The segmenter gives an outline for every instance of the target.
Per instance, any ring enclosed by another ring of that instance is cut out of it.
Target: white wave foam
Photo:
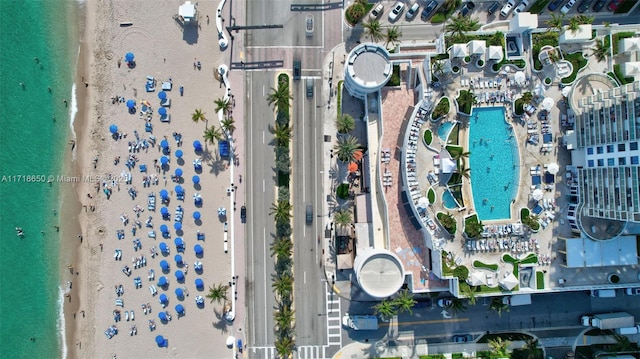
[[[61,352],[61,358],[66,359],[68,354],[67,342],[66,341],[66,327],[64,313],[64,299],[65,291],[60,285],[59,289],[58,310],[57,330],[60,344]]]

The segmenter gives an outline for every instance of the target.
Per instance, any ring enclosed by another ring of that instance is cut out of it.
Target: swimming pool
[[[451,192],[447,189],[448,190],[445,190],[442,196],[442,199],[444,207],[448,209],[456,209],[458,206],[456,201]]]
[[[451,122],[444,122],[442,123],[441,123],[437,130],[438,136],[441,140],[446,142],[449,134],[455,123]]]
[[[504,120],[505,116],[503,107],[473,108],[469,129],[469,165],[471,169],[472,193],[476,212],[481,220],[491,220],[510,219],[510,204],[517,194],[519,178],[519,156],[512,129]]]

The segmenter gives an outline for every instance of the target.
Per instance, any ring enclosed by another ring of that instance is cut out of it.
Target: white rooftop
[[[502,46],[490,46],[488,47],[487,58],[490,60],[495,60],[498,62],[502,61],[504,55]]]
[[[526,30],[538,28],[538,14],[532,14],[528,12],[520,12],[513,17],[510,21],[509,26],[509,30],[514,31],[522,32]]]
[[[566,239],[566,252],[567,260],[566,267],[571,268],[596,267],[630,265],[638,265],[636,236],[620,236],[613,239],[602,241],[598,241],[587,238],[570,238]]]
[[[451,48],[451,56],[455,58],[463,58],[467,56],[468,56],[468,50],[466,45],[464,44],[454,44]]]
[[[467,43],[469,53],[475,55],[483,55],[486,50],[486,41],[482,40],[473,40]]]
[[[619,42],[619,51],[622,52],[639,51],[640,49],[640,38],[626,38]]]
[[[640,62],[624,62],[622,66],[622,71],[624,76],[627,77],[634,77],[640,75]]]
[[[575,32],[571,30],[566,26],[564,27],[564,31],[560,34],[559,39],[559,43],[567,43],[582,42],[591,40],[592,36],[592,24],[584,24],[579,26],[579,28]]]
[[[190,1],[186,1],[184,4],[179,7],[179,15],[185,19],[185,20],[194,18],[196,14],[196,9],[195,4],[191,3]]]

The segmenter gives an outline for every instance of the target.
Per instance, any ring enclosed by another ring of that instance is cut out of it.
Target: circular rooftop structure
[[[590,73],[577,79],[572,86],[568,97],[570,101],[570,106],[576,115],[579,115],[583,112],[581,107],[578,105],[578,101],[583,98],[605,92],[607,92],[613,88],[618,86],[613,79],[606,74],[596,73]]]
[[[404,282],[404,270],[400,259],[393,253],[385,249],[380,249],[368,248],[357,256],[354,263],[354,267],[357,280],[361,288],[368,294],[377,298],[383,298],[388,297],[396,293],[402,286]]]
[[[348,55],[346,60],[344,85],[352,96],[363,99],[369,94],[379,90],[388,82],[392,75],[393,71],[392,65],[389,59],[389,53],[385,48],[376,44],[369,43],[356,46]]]
[[[592,217],[585,214],[583,209],[579,212],[580,216],[579,219],[582,232],[587,235],[590,239],[597,240],[608,240],[619,236],[624,230],[628,222],[611,219],[607,219]]]

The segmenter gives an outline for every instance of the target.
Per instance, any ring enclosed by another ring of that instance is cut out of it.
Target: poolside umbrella
[[[196,140],[193,142],[193,146],[196,151],[201,151],[202,149],[202,145],[200,141],[198,140]]]
[[[428,207],[429,203],[429,201],[427,197],[420,197],[418,200],[417,207],[420,208],[425,209]]]
[[[161,262],[160,260],[160,266],[164,271],[169,270],[169,265],[167,261],[166,260],[162,260]]]
[[[193,214],[193,218],[196,220],[200,219],[201,217],[201,215],[199,211],[195,211]]]
[[[547,170],[549,173],[554,175],[558,173],[560,168],[559,169],[559,165],[556,163],[551,163],[547,165]]]
[[[550,111],[555,103],[553,99],[549,97],[545,97],[543,101],[542,100],[541,108],[547,111]]]
[[[158,109],[158,113],[160,116],[164,116],[168,113],[167,112],[166,108],[162,107]]]
[[[197,296],[195,299],[197,305],[200,306],[204,305],[204,298],[201,296]]]
[[[201,278],[197,278],[195,281],[195,285],[197,290],[203,290],[204,288],[204,283],[202,279]]]
[[[517,84],[521,85],[525,83],[526,79],[526,76],[524,72],[520,71],[517,71],[514,76],[514,80]]]
[[[166,344],[166,339],[161,335],[159,335],[155,337],[155,340],[158,346],[161,347],[165,346]],[[165,314],[165,318],[166,320],[166,316]]]
[[[202,255],[203,251],[203,248],[198,244],[194,246],[194,250],[196,255]]]
[[[179,270],[175,272],[176,279],[180,282],[184,281],[184,273],[181,271]]]
[[[176,237],[178,238],[175,238],[174,242],[176,246],[180,246],[184,245],[183,239],[180,237]]]
[[[163,199],[167,199],[169,196],[168,191],[164,189],[160,191],[160,195]],[[163,209],[163,210],[167,208],[165,207],[161,208]],[[164,214],[166,213],[162,212],[160,213]],[[168,208],[167,211],[168,213]]]
[[[182,229],[182,224],[180,222],[176,222],[175,224],[174,222],[174,229],[178,231]]]
[[[179,177],[181,177],[183,173],[182,169],[181,168],[177,168],[175,171],[175,175]]]
[[[158,316],[160,320],[164,322],[165,321],[167,320],[166,313],[164,312],[159,312]]]
[[[166,243],[165,242],[161,242],[159,246],[161,252],[163,253],[167,253],[168,251],[168,247]]]
[[[532,193],[532,198],[536,201],[538,201],[542,199],[544,194],[542,190],[540,189],[535,189]]]
[[[160,146],[164,149],[168,148],[169,146],[168,140],[164,139],[160,142]]]
[[[175,291],[175,293],[178,298],[179,299],[183,299],[184,297],[184,293],[182,289],[180,288],[176,288]]]
[[[159,299],[160,303],[166,304],[167,302],[168,304],[168,297],[164,293],[160,295]]]
[[[134,100],[131,99],[126,102],[127,109],[128,108],[130,109],[135,108],[136,104],[135,100]]]
[[[175,307],[176,312],[180,315],[184,315],[184,308],[181,304],[177,304]]]
[[[183,194],[184,192],[184,188],[179,185],[178,184],[175,188],[175,192],[178,194]]]
[[[200,177],[198,175],[194,175],[192,178],[192,180],[194,184],[198,184],[200,181]]]
[[[182,158],[183,154],[183,151],[181,150],[176,150],[175,152],[175,156],[178,158]]]
[[[177,264],[182,264],[183,262],[182,256],[178,254],[177,253],[174,258]]]
[[[161,287],[163,287],[167,285],[168,283],[165,277],[163,276],[159,278],[157,285]]]
[[[114,124],[112,124],[109,129],[112,134],[114,134],[118,132],[118,127]]]
[[[134,54],[131,52],[129,52],[125,54],[125,60],[128,62],[132,62],[134,59]]]
[[[167,97],[167,93],[164,91],[160,91],[158,94],[158,98],[161,100],[165,100]]]

